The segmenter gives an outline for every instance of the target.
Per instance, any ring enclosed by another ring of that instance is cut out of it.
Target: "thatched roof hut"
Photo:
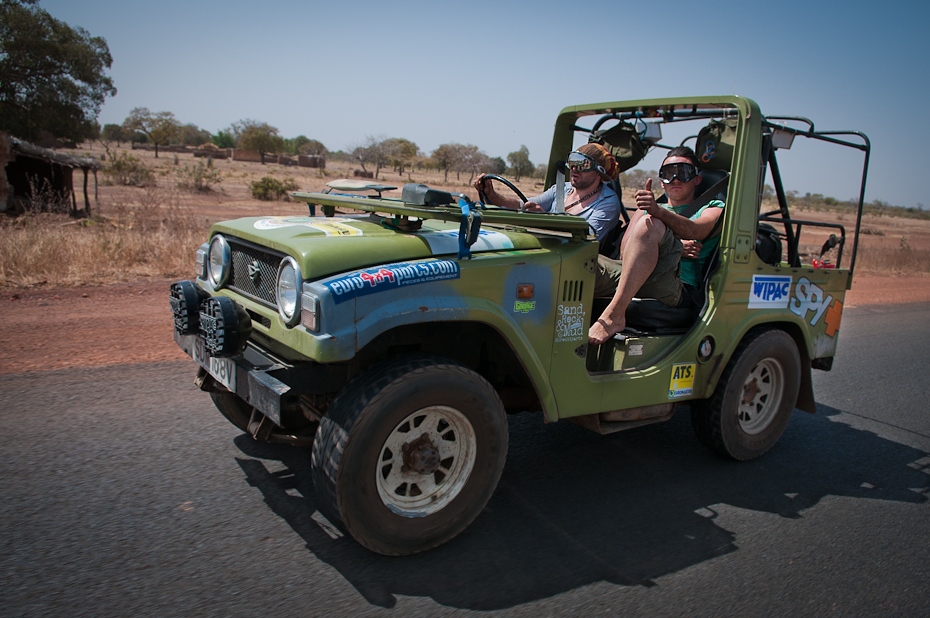
[[[11,212],[15,214],[23,212],[27,207],[48,198],[70,201],[71,214],[88,216],[90,212],[90,201],[88,195],[88,174],[93,172],[95,201],[97,194],[97,171],[102,165],[94,158],[73,156],[25,142],[0,131],[0,212]],[[83,170],[83,212],[79,214],[73,182],[73,169]]]

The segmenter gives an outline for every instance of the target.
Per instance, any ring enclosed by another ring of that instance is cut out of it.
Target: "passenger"
[[[619,197],[606,183],[618,176],[618,166],[613,156],[601,144],[587,143],[569,155],[567,164],[570,170],[570,184],[565,185],[565,212],[582,217],[587,220],[599,241],[618,224],[621,206]],[[473,185],[479,191],[483,189],[490,204],[518,210],[522,206],[518,197],[502,196],[496,192],[492,182],[487,182],[483,173],[474,180]],[[553,185],[541,195],[529,199],[525,206],[526,211],[537,212],[552,212],[555,206],[557,185]]]
[[[589,330],[589,344],[602,344],[626,327],[625,313],[633,297],[653,298],[671,307],[688,307],[698,311],[703,305],[703,292],[701,280],[705,262],[719,241],[719,235],[706,239],[715,230],[724,205],[720,200],[712,200],[688,218],[680,215],[696,197],[695,192],[701,180],[697,157],[689,147],[678,147],[670,150],[658,173],[668,198],[668,205],[663,207],[657,203],[651,189],[652,179],[647,179],[644,189],[636,192],[635,197],[637,208],[623,237],[619,261],[599,256],[594,296],[612,296],[610,303]]]

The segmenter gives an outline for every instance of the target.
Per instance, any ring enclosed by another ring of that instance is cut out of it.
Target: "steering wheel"
[[[521,211],[525,211],[525,205],[528,201],[525,195],[510,181],[498,175],[492,174],[485,174],[483,178],[486,180],[495,180],[501,182],[513,191],[521,201]],[[478,192],[480,201],[487,205],[488,203],[488,199],[486,194],[483,189],[479,189]]]

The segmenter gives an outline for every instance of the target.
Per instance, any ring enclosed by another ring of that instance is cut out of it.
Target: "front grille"
[[[276,308],[276,298],[275,285],[278,268],[284,256],[234,238],[227,238],[231,251],[231,269],[229,281],[229,288],[265,304],[272,308]]]

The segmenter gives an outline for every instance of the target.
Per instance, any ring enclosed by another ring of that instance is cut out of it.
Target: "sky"
[[[881,200],[898,206],[930,208],[930,200],[913,180],[925,172],[930,124],[918,118],[930,97],[930,39],[924,31],[930,17],[930,3],[894,0],[884,2],[815,0],[702,2],[671,0],[653,3],[481,0],[448,3],[441,0],[349,1],[281,0],[39,0],[53,17],[106,39],[114,61],[110,72],[119,93],[106,101],[98,120],[100,124],[121,123],[135,106],[173,113],[181,123],[191,123],[214,133],[245,117],[271,124],[287,139],[301,135],[321,141],[329,150],[348,150],[372,136],[409,138],[427,155],[442,143],[474,144],[491,157],[502,157],[526,144],[533,163],[547,163],[555,118],[563,107],[580,104],[671,96],[738,94],[755,100],[765,114],[809,117],[818,130],[858,130],[867,134],[873,145],[865,201]],[[790,157],[779,157],[785,189],[849,199],[857,197],[862,158],[848,149],[799,146],[797,140]]]

